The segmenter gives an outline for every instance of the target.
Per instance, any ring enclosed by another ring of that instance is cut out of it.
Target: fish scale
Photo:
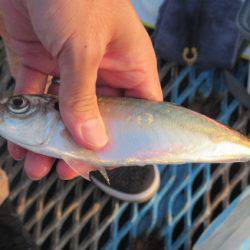
[[[188,109],[170,103],[118,97],[103,97],[98,99],[98,103],[109,137],[109,141],[105,147],[95,152],[77,145],[66,128],[56,107],[57,97],[49,95],[23,95],[3,99],[0,103],[0,134],[5,138],[31,151],[64,160],[73,169],[81,175],[83,163],[100,168],[107,181],[109,181],[104,171],[105,167],[131,166],[136,165],[161,164],[206,163],[243,162],[250,160],[250,140],[236,131],[208,117]]]

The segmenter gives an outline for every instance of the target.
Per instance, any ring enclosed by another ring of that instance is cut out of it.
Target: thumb
[[[71,133],[76,142],[91,149],[98,149],[104,146],[107,142],[108,138],[102,118],[99,111],[96,94],[96,85],[97,73],[101,56],[97,55],[96,52],[91,53],[86,46],[77,49],[77,45],[67,46],[65,50],[61,51],[59,58],[59,65],[60,69],[61,85],[59,91],[59,105],[63,121]]]

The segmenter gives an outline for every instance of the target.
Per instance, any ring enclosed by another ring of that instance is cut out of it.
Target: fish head
[[[21,146],[37,146],[45,143],[48,138],[52,132],[53,129],[56,125],[59,119],[59,113],[56,107],[57,103],[57,99],[55,97],[46,95],[18,95],[7,98],[3,98],[0,102],[0,135],[6,139],[11,141]]]

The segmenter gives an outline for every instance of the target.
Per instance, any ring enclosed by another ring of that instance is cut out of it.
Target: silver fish
[[[250,161],[250,139],[210,118],[182,107],[169,103],[161,103],[144,100],[125,98],[98,98],[100,111],[105,123],[109,137],[108,144],[102,149],[95,152],[79,146],[75,143],[62,121],[57,107],[57,98],[49,95],[26,95],[11,97],[0,102],[0,135],[9,140],[31,151],[53,157],[62,159],[68,163],[75,171],[80,172],[82,162],[102,168],[109,166],[121,166],[155,164],[209,163],[238,162]]]

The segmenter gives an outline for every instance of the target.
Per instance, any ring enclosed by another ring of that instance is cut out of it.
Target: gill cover
[[[3,118],[4,120],[4,126],[5,131],[2,132],[6,135],[7,139],[21,145],[33,146],[37,146],[41,145],[46,144],[46,142],[54,132],[60,116],[58,112],[55,110],[54,106],[56,102],[56,98],[52,96],[44,95],[20,95],[11,97],[6,101],[5,106]]]

